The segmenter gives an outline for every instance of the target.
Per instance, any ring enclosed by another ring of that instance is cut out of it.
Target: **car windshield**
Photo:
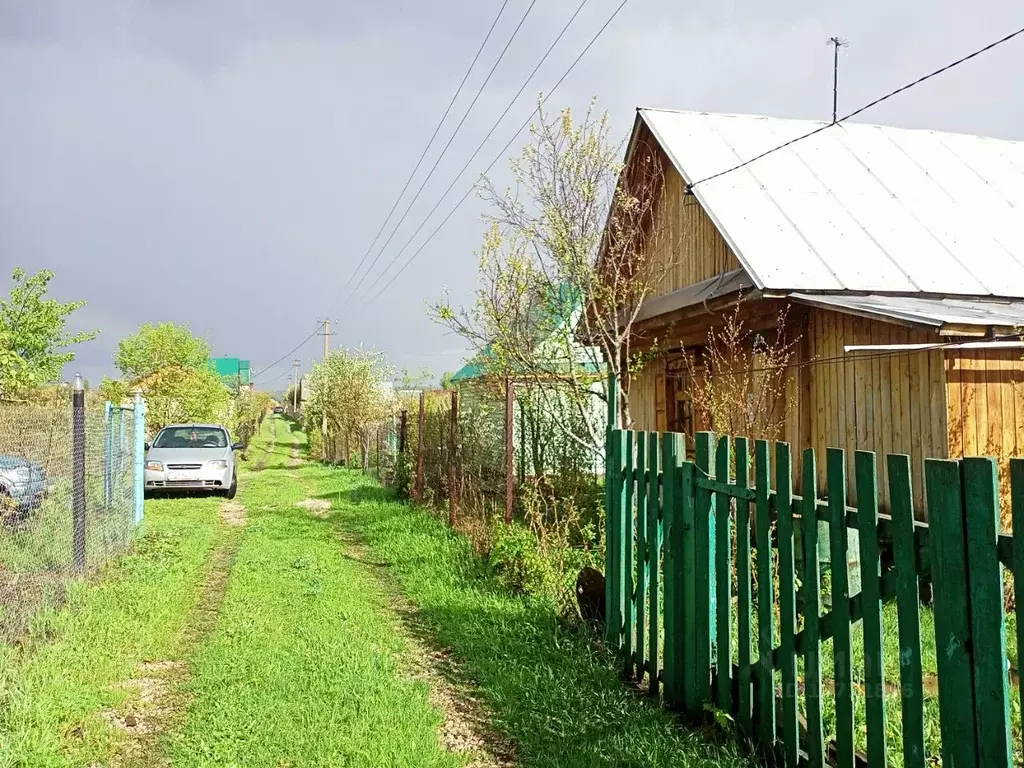
[[[153,448],[224,448],[228,445],[226,433],[222,429],[216,428],[190,427],[179,427],[177,428],[166,428],[159,433],[153,444]]]

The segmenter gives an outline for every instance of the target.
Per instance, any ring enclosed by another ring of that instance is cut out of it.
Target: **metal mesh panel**
[[[75,414],[69,392],[61,392],[50,405],[0,403],[0,635],[9,640],[26,632],[34,615],[42,608],[62,602],[68,582],[92,572],[130,546],[135,530],[134,412],[131,408],[84,409]]]

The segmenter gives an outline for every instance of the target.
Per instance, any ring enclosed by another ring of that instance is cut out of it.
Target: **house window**
[[[699,363],[692,371],[683,356],[668,360],[666,367],[666,398],[668,405],[668,431],[683,433],[693,438],[696,426],[694,396],[695,383],[694,372],[700,377],[703,366]]]

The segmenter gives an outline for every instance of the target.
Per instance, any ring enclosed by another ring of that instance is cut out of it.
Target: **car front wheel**
[[[227,490],[224,494],[227,499],[231,500],[236,496],[237,488],[237,477],[233,475],[231,484]]]

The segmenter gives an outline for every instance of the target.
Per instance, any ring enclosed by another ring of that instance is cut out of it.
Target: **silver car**
[[[199,424],[177,424],[164,427],[147,447],[145,470],[145,489],[147,493],[155,491],[203,491],[219,493],[230,499],[234,498],[237,488],[237,478],[234,451],[243,447],[238,443],[232,444],[227,429],[221,425]]]

